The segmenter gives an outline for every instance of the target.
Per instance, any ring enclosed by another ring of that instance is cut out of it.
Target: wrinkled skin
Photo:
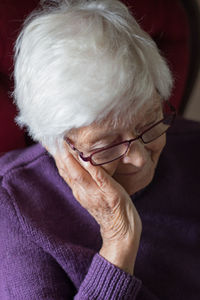
[[[165,134],[149,144],[143,144],[139,139],[134,143],[124,158],[102,166],[93,166],[89,163],[83,162],[73,150],[64,141],[65,153],[58,151],[54,158],[60,175],[71,188],[74,195],[77,200],[96,220],[99,223],[103,242],[100,254],[109,261],[130,274],[134,273],[134,265],[139,245],[142,228],[141,220],[137,211],[130,197],[133,194],[148,185],[152,180],[158,161],[160,155],[166,142]],[[145,128],[145,126],[162,118],[162,111],[159,99],[155,98],[142,106],[132,124],[129,124],[123,127],[120,123],[112,129],[108,120],[104,120],[103,124],[94,124],[78,129],[72,130],[68,136],[72,142],[74,146],[86,155],[91,153],[90,149],[102,148],[116,140],[124,140],[134,138],[134,128]],[[91,140],[95,137],[99,137],[103,134],[105,135],[96,144]],[[145,112],[152,108],[150,113]]]

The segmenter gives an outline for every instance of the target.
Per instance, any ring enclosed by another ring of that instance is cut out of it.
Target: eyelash
[[[121,136],[118,136],[115,140],[108,144],[100,147],[96,148],[90,150],[89,153],[90,154],[97,151],[110,146],[119,142],[123,139],[122,138]]]
[[[122,141],[122,137],[120,136],[118,136],[115,140],[108,144],[97,148],[91,149],[88,153],[89,156],[92,153],[107,147],[117,143],[121,141]],[[144,131],[146,128],[147,130],[149,126],[150,127],[154,124],[155,124],[158,119],[158,116],[156,116],[156,118],[154,120],[147,124],[141,126],[137,126],[136,128],[136,132],[138,135]]]

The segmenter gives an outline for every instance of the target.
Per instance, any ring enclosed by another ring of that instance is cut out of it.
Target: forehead
[[[77,147],[84,145],[87,147],[89,147],[99,141],[112,139],[116,135],[122,133],[128,128],[136,126],[141,122],[143,122],[153,115],[155,111],[161,110],[161,101],[158,97],[154,97],[156,98],[150,100],[145,103],[136,111],[133,108],[132,112],[128,111],[127,115],[124,114],[118,117],[116,121],[112,118],[112,114],[108,115],[102,122],[97,123],[93,123],[90,125],[76,129],[72,130],[68,135],[68,136]]]

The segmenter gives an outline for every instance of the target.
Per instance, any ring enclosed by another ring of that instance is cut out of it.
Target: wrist
[[[134,243],[128,243],[121,241],[117,242],[112,242],[104,244],[104,242],[99,252],[99,254],[103,257],[108,261],[119,268],[131,275],[133,275],[135,262],[137,254],[138,246],[134,245]]]

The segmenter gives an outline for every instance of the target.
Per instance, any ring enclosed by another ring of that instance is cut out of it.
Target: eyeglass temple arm
[[[167,100],[167,103],[171,110],[174,114],[177,114],[177,111],[175,107],[171,104],[169,100]]]
[[[90,156],[88,157],[84,157],[82,152],[81,152],[76,148],[75,148],[73,144],[72,145],[70,141],[67,137],[65,140],[70,147],[73,151],[76,151],[83,161],[90,161]]]

